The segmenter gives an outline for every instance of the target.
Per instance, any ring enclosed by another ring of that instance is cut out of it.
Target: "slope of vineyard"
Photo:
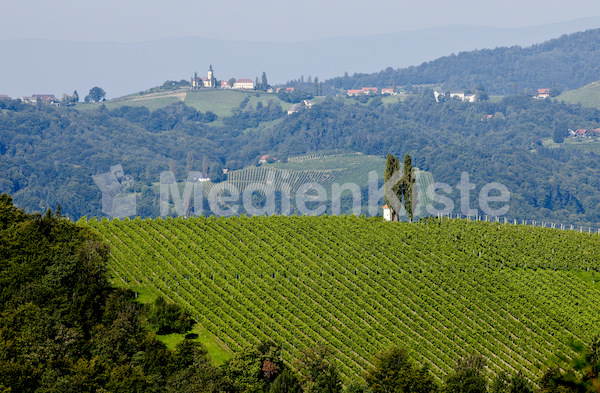
[[[386,159],[384,157],[364,155],[360,153],[336,152],[323,152],[291,158],[286,162],[278,162],[256,166],[249,166],[245,168],[228,172],[226,182],[220,183],[219,187],[233,185],[235,189],[242,192],[251,185],[262,185],[268,193],[278,192],[288,187],[293,200],[301,186],[315,184],[323,187],[328,194],[328,205],[333,195],[332,188],[334,184],[341,185],[349,183],[355,184],[366,190],[369,186],[369,173],[373,171],[380,174],[384,171]],[[415,216],[420,217],[427,214],[424,207],[432,202],[432,191],[428,187],[434,182],[432,173],[415,168],[415,174],[418,187],[419,209],[415,212]],[[203,184],[203,190],[207,196],[218,183],[207,182]],[[346,206],[347,210],[341,212],[351,214],[351,206]],[[367,206],[362,206],[362,213],[368,214]],[[350,195],[349,191],[345,192]]]
[[[411,224],[382,222],[380,218],[336,217],[274,217],[259,217],[92,221],[87,222],[112,246],[112,258],[109,268],[115,281],[124,285],[143,286],[187,307],[203,327],[235,351],[249,344],[271,339],[283,345],[283,359],[290,362],[300,348],[324,342],[333,347],[342,373],[350,380],[367,367],[375,353],[392,345],[407,346],[420,363],[428,363],[435,376],[442,379],[459,357],[471,350],[487,356],[492,372],[521,370],[532,379],[538,376],[543,364],[555,354],[570,354],[568,343],[572,338],[584,340],[600,332],[598,301],[600,297],[600,244],[598,235],[509,224],[432,219]]]

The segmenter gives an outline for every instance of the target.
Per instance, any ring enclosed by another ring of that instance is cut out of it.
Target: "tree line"
[[[99,108],[81,112],[73,108],[38,107],[21,103],[16,100],[0,102],[0,191],[12,193],[19,205],[31,211],[62,204],[64,214],[74,219],[84,216],[100,216],[101,191],[92,183],[91,175],[106,172],[110,166],[120,163],[135,181],[133,189],[139,196],[138,215],[152,218],[159,214],[157,190],[154,186],[161,171],[173,169],[178,179],[186,179],[188,170],[201,170],[208,173],[213,181],[226,180],[223,169],[234,170],[257,163],[262,155],[269,154],[281,160],[293,156],[326,151],[343,150],[381,156],[408,152],[414,159],[413,166],[432,173],[435,181],[456,184],[464,170],[479,187],[491,181],[501,182],[510,190],[512,204],[506,217],[551,221],[593,226],[600,222],[598,156],[594,150],[575,150],[545,147],[543,140],[556,137],[558,141],[565,128],[600,128],[600,110],[548,100],[535,100],[522,96],[509,96],[498,102],[487,101],[470,103],[456,101],[436,102],[430,90],[392,104],[383,104],[380,97],[365,98],[365,103],[330,97],[292,116],[287,116],[279,105],[266,99],[252,107],[246,99],[229,115],[219,119],[213,112],[200,112],[182,103],[177,103],[152,111],[144,107]],[[455,202],[459,201],[458,192],[448,195]]]
[[[387,68],[377,73],[338,77],[329,80],[325,83],[336,88],[348,89],[359,88],[366,86],[389,87],[395,84],[404,86],[410,90],[411,86],[429,84],[441,85],[444,91],[456,89],[472,89],[478,85],[483,85],[490,94],[535,94],[539,88],[552,88],[556,91],[561,90],[572,90],[598,80],[598,44],[600,37],[600,28],[567,35],[525,48],[517,46],[469,51],[442,57],[419,65],[400,69]]]

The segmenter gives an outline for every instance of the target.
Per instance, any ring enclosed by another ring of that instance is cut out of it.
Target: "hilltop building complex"
[[[233,78],[235,81],[232,86],[228,81],[217,81],[213,69],[211,64],[206,77],[199,77],[196,71],[191,80],[192,85],[191,89],[226,89],[249,90],[253,90],[255,87],[255,83],[250,79],[237,79]]]

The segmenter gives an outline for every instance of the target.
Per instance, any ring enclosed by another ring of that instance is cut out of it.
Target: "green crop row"
[[[596,305],[600,290],[600,244],[598,235],[507,224],[433,219],[416,223],[387,223],[375,218],[340,217],[253,217],[88,221],[112,247],[111,270],[116,279],[150,288],[187,307],[200,324],[234,350],[269,339],[282,344],[286,361],[290,361],[299,349],[323,342],[334,348],[341,371],[349,379],[368,368],[375,353],[394,344],[410,347],[419,363],[427,363],[439,379],[450,371],[456,359],[473,350],[488,357],[492,372],[522,370],[532,379],[538,375],[542,366],[555,354],[570,356],[569,341],[573,339],[585,340],[600,332],[600,315]]]

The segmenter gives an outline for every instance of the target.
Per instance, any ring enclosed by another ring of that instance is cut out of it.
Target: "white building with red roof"
[[[392,211],[390,207],[386,204],[383,207],[383,217],[384,221],[392,221]]]
[[[537,92],[537,94],[535,98],[543,99],[544,98],[548,98],[550,95],[550,89],[538,89]]]
[[[244,90],[253,90],[254,88],[254,82],[250,79],[239,79],[233,84],[233,89]]]

